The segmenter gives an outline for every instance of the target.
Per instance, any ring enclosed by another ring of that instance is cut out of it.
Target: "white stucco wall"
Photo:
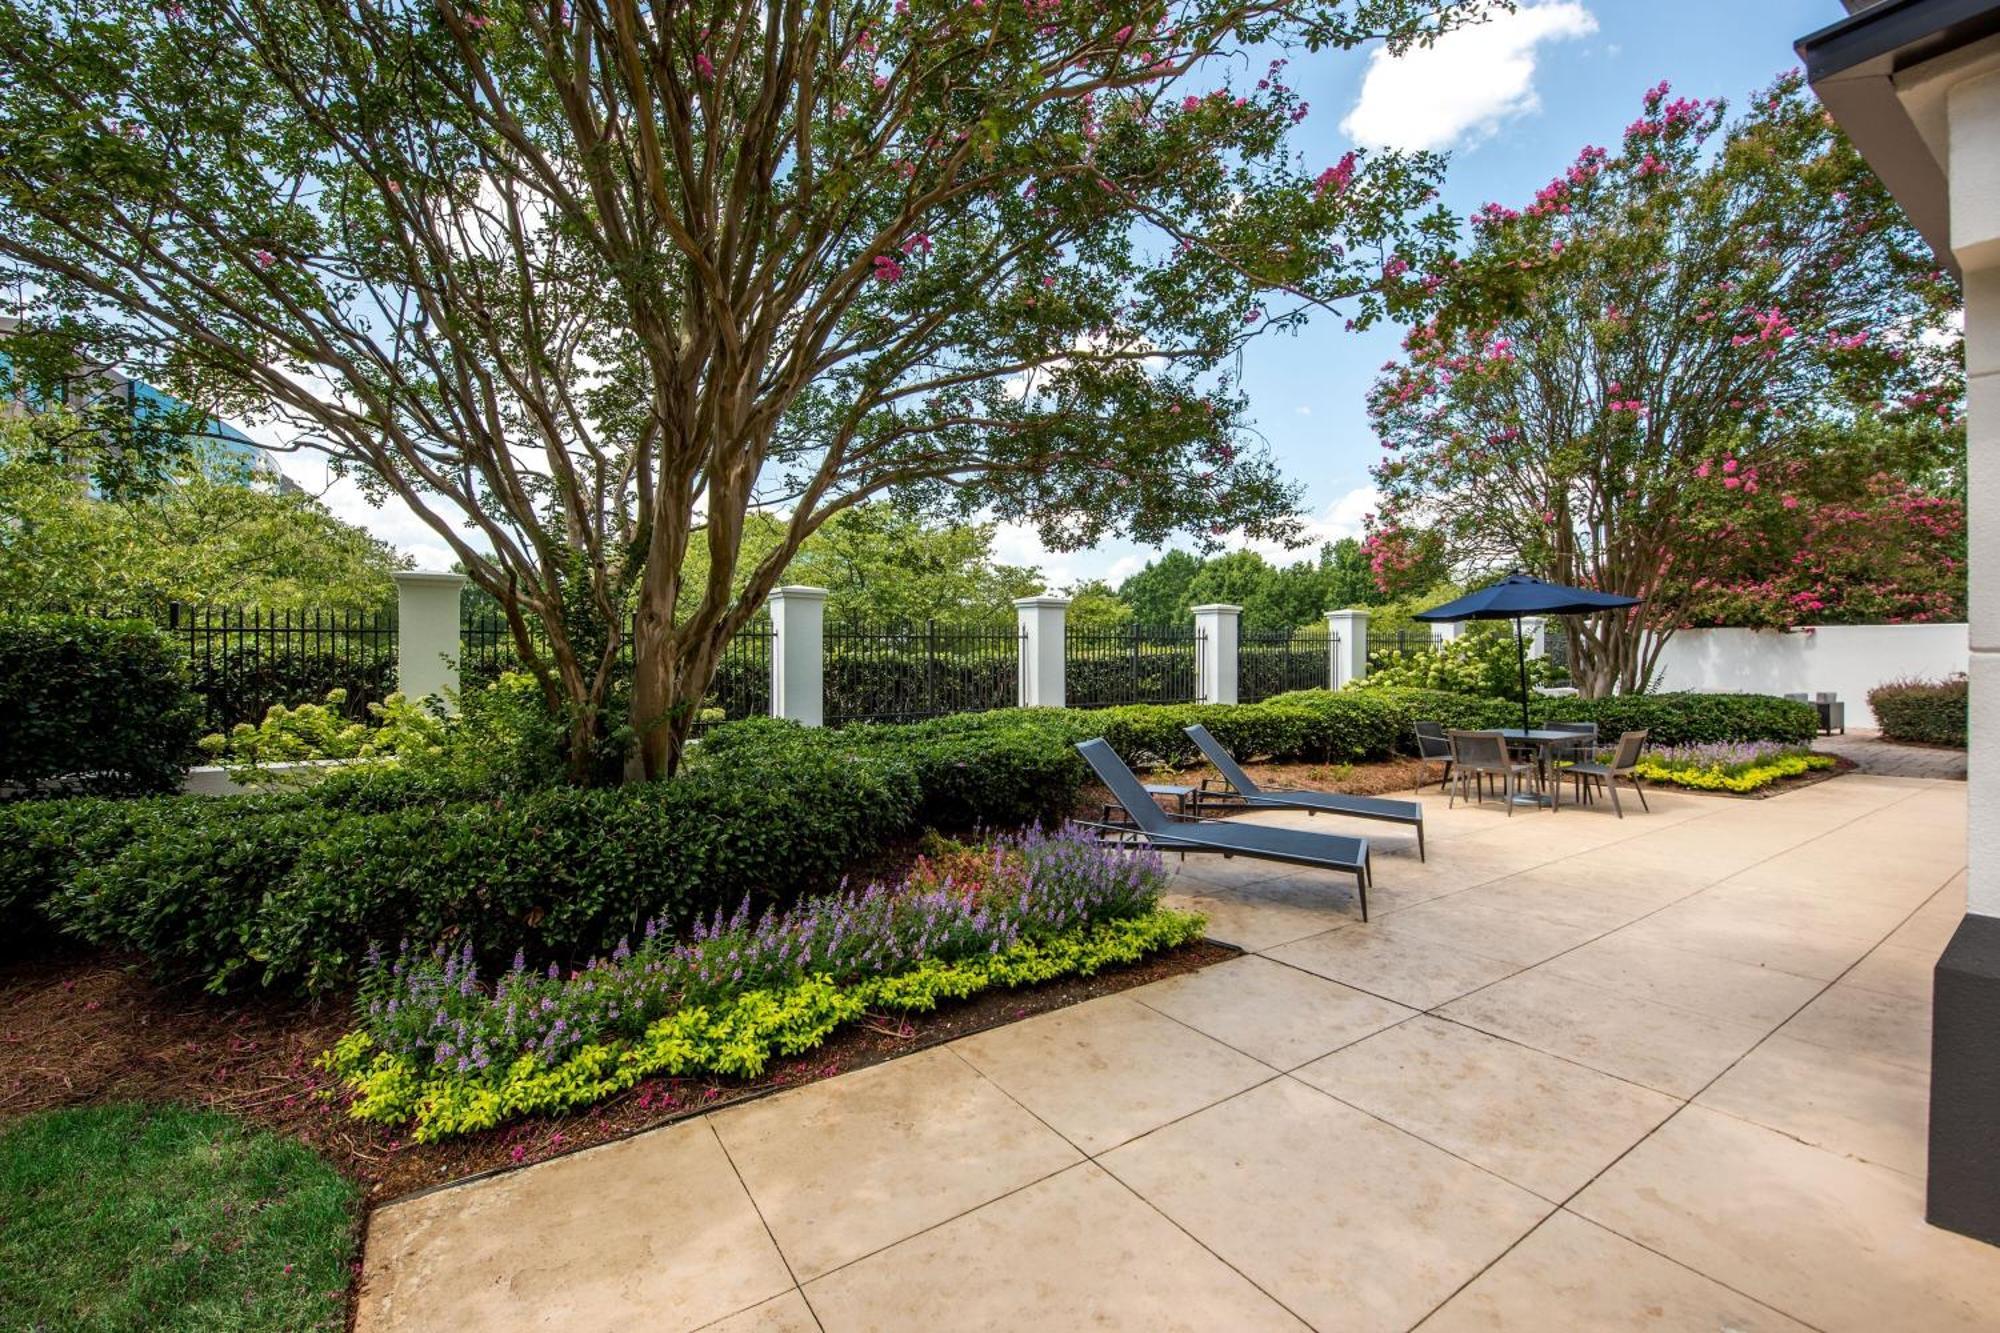
[[[1848,726],[1870,728],[1876,725],[1865,699],[1869,690],[1891,680],[1914,677],[1935,679],[1968,671],[1970,655],[1966,623],[1812,627],[1788,632],[1731,628],[1678,631],[1661,654],[1658,689],[1775,694],[1834,692],[1845,705]]]

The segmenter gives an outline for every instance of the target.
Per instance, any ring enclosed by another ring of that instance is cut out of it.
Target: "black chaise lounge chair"
[[[1197,794],[1196,811],[1209,804],[1241,805],[1254,808],[1297,809],[1313,814],[1328,813],[1414,826],[1421,860],[1425,859],[1423,809],[1420,802],[1292,789],[1266,789],[1258,786],[1203,725],[1196,724],[1183,729],[1226,782],[1228,790],[1214,791],[1204,788]]]
[[[1368,920],[1367,892],[1373,876],[1368,845],[1362,838],[1223,821],[1175,819],[1159,808],[1134,774],[1102,738],[1080,743],[1077,748],[1129,817],[1133,825],[1085,824],[1107,833],[1128,836],[1136,834],[1161,852],[1210,853],[1289,863],[1354,874],[1363,922]]]

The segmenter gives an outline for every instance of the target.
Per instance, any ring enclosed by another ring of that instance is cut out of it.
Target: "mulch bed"
[[[156,983],[132,960],[94,955],[0,965],[0,1123],[43,1109],[131,1100],[176,1102],[219,1109],[304,1142],[367,1187],[369,1206],[454,1180],[544,1159],[923,1049],[954,1038],[1213,964],[1240,952],[1205,940],[1091,977],[975,996],[924,1015],[878,1017],[839,1030],[813,1053],[775,1062],[759,1079],[654,1079],[579,1114],[536,1118],[438,1144],[404,1143],[401,1131],[348,1119],[336,1087],[313,1063],[351,1024],[346,1003],[225,1002]]]
[[[1413,792],[1423,781],[1436,779],[1437,767],[1419,759],[1398,757],[1387,761],[1358,764],[1335,764],[1292,762],[1256,762],[1243,765],[1245,771],[1258,785],[1274,789],[1300,789],[1356,795],[1376,795]],[[1199,787],[1205,778],[1214,783],[1220,776],[1207,764],[1197,764],[1183,769],[1150,771],[1140,775],[1147,784]],[[1112,801],[1108,790],[1091,782],[1082,789],[1074,817],[1095,821],[1102,817],[1104,806]],[[1225,807],[1216,813],[1230,813]]]

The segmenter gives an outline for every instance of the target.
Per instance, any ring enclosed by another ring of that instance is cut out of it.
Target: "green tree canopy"
[[[1193,0],[1183,5],[933,0],[739,0],[696,7],[595,0],[451,0],[357,6],[282,0],[0,0],[0,254],[29,294],[27,333],[58,336],[201,402],[211,387],[248,418],[262,413],[415,508],[515,622],[517,645],[572,724],[573,771],[587,770],[624,647],[625,606],[637,603],[631,700],[637,775],[671,772],[724,645],[758,608],[806,539],[839,511],[884,494],[939,511],[1034,522],[1052,549],[1078,547],[1119,528],[1151,542],[1177,532],[1289,533],[1297,498],[1247,432],[1232,367],[1248,342],[1326,309],[1358,324],[1413,309],[1451,227],[1434,200],[1438,160],[1358,151],[1332,163],[1301,161],[1287,134],[1307,110],[1284,65],[1291,52],[1419,42],[1481,10],[1480,0]],[[784,514],[782,540],[737,577],[750,513]],[[710,559],[690,603],[685,556],[701,530]]]
[[[284,493],[257,480],[242,459],[203,448],[182,456],[157,484],[137,492],[107,495],[95,492],[83,460],[72,453],[52,458],[43,448],[47,437],[20,418],[0,423],[0,602],[15,610],[99,609],[137,612],[172,602],[279,609],[376,610],[394,604],[392,571],[407,564],[386,544],[332,515],[310,494]]]

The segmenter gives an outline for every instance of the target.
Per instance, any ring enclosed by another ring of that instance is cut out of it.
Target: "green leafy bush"
[[[1960,748],[1967,746],[1968,712],[1968,682],[1963,676],[1939,681],[1905,680],[1887,683],[1868,692],[1868,702],[1875,715],[1883,738]]]
[[[1392,651],[1371,660],[1371,672],[1356,683],[1360,689],[1412,688],[1519,700],[1523,664],[1511,625],[1505,633],[1474,630],[1432,648],[1407,652]],[[1525,661],[1528,685],[1565,685],[1570,682],[1566,670],[1543,657]]]
[[[1555,698],[1536,700],[1530,712],[1537,721],[1594,721],[1607,739],[1629,730],[1647,729],[1652,746],[1674,746],[1756,742],[1809,745],[1817,733],[1817,714],[1810,704],[1771,696],[1748,694],[1665,693],[1597,698]]]
[[[142,622],[100,620],[81,617],[34,616],[0,619],[0,782],[0,790],[58,786],[65,790],[112,794],[159,792],[176,789],[184,773],[200,715],[200,702],[189,689],[180,657],[157,631]]]
[[[180,798],[135,804],[121,814],[125,837],[115,842],[92,834],[98,855],[44,872],[65,876],[41,907],[63,930],[100,946],[141,951],[167,976],[221,991],[249,984],[323,991],[348,979],[371,940],[459,940],[489,958],[524,946],[536,958],[566,960],[592,953],[653,917],[677,929],[725,904],[776,901],[833,883],[846,868],[910,826],[919,795],[910,767],[876,759],[800,752],[761,766],[713,766],[667,782],[612,789],[551,788],[481,800],[446,798],[374,811],[326,804],[315,790],[272,797]],[[19,842],[30,861],[48,836],[0,833],[0,850]]]

